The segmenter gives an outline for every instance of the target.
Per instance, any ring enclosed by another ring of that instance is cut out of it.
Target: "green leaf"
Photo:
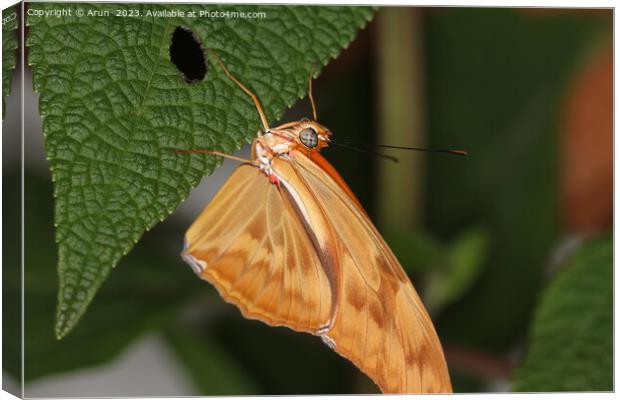
[[[15,69],[17,60],[18,36],[18,22],[17,5],[10,6],[2,11],[2,18],[3,22],[2,29],[2,95],[2,119],[4,120],[6,104],[5,103],[6,97],[10,94],[11,86],[11,72]]]
[[[530,333],[527,353],[524,361],[517,371],[513,383],[514,389],[520,391],[611,391],[613,387],[613,242],[612,237],[608,236],[585,245],[574,254],[565,269],[560,272],[545,291],[536,310]]]
[[[24,380],[28,381],[51,374],[99,364],[113,359],[142,334],[174,324],[179,307],[188,303],[196,293],[204,292],[206,286],[186,269],[180,260],[170,259],[162,250],[164,246],[153,240],[155,235],[147,236],[122,263],[124,267],[108,281],[91,307],[93,312],[87,314],[80,325],[71,336],[59,342],[52,331],[57,283],[54,267],[56,260],[56,247],[54,242],[52,186],[45,178],[26,173],[25,177],[24,242],[24,295],[25,301],[24,320]],[[20,269],[13,268],[4,270],[4,290],[9,299],[18,298],[21,290]],[[18,343],[20,331],[12,329],[20,319],[19,307],[9,307],[5,321],[12,321],[7,327],[7,343]],[[4,365],[12,375],[18,377],[21,354],[17,346],[4,353],[8,360]],[[3,182],[9,187],[18,187],[21,175],[14,173]],[[8,209],[19,209],[19,196],[6,198]],[[8,246],[18,245],[18,236],[13,233],[4,239]],[[13,259],[7,259],[7,266],[19,264],[19,254],[11,254]]]
[[[445,268],[434,270],[427,284],[425,292],[425,300],[429,309],[438,310],[460,298],[470,289],[481,273],[488,254],[489,244],[489,235],[483,228],[471,228],[458,236],[446,249],[446,256],[447,260]]]
[[[305,92],[307,76],[313,68],[325,64],[351,42],[360,28],[372,17],[373,9],[361,7],[234,6],[236,12],[263,12],[265,18],[148,17],[148,11],[167,10],[166,6],[147,4],[66,4],[63,9],[72,9],[72,16],[49,18],[28,16],[29,63],[33,68],[35,90],[40,93],[40,109],[54,183],[56,236],[59,248],[58,259],[59,286],[56,333],[60,339],[76,325],[99,287],[122,256],[128,253],[143,233],[168,216],[187,196],[203,175],[211,173],[219,161],[213,156],[174,154],[173,149],[208,149],[231,152],[252,139],[261,125],[249,98],[232,83],[208,56],[209,68],[205,81],[188,85],[169,59],[170,36],[178,25],[191,28],[207,50],[217,52],[232,72],[260,97],[272,124]],[[231,6],[177,5],[170,8],[179,11],[230,12]],[[79,10],[109,11],[112,15],[104,17],[75,17]],[[114,17],[116,9],[139,13],[140,17]],[[38,4],[40,9],[53,9],[55,4]]]
[[[188,327],[183,329],[178,328],[167,331],[166,337],[180,358],[186,366],[188,371],[193,378],[200,394],[214,396],[237,395],[248,395],[258,393],[253,381],[234,358],[227,352],[221,350],[221,345],[206,332],[194,332]]]

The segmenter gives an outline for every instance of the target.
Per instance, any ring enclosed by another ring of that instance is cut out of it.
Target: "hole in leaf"
[[[170,48],[170,58],[177,68],[183,75],[187,83],[196,83],[203,80],[207,72],[206,57],[202,44],[198,38],[188,27],[178,26],[173,33]]]

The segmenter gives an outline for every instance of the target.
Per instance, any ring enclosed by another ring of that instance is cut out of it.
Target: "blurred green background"
[[[431,312],[444,347],[456,392],[501,391],[612,390],[612,28],[612,10],[412,8],[380,8],[372,22],[340,56],[326,67],[313,88],[320,120],[333,131],[336,141],[467,149],[469,157],[390,151],[400,163],[338,148],[323,151],[353,189],[401,261]],[[54,340],[53,325],[57,286],[51,181],[44,167],[25,171],[25,367],[26,393],[41,380],[112,362],[146,336],[156,334],[171,352],[188,386],[180,395],[374,393],[378,391],[367,378],[314,337],[243,319],[237,309],[223,301],[209,284],[198,280],[178,256],[184,232],[192,221],[191,215],[174,215],[146,234],[113,273],[74,332],[61,341]],[[19,270],[16,252],[4,251],[4,370],[14,377],[19,375],[18,326]],[[4,228],[19,226],[19,197],[4,197]],[[19,187],[18,166],[4,163],[3,187]],[[301,100],[282,121],[310,115],[308,102]],[[17,249],[19,237],[4,230],[4,249]]]

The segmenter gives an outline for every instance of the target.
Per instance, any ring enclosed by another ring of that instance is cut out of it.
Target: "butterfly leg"
[[[237,161],[244,163],[248,163],[253,164],[252,160],[242,158],[227,154],[222,152],[211,150],[204,150],[199,149],[195,150],[173,150],[178,154],[208,154],[218,156],[229,159]]]
[[[262,143],[262,139],[258,138],[253,143],[253,151],[254,165],[258,167],[268,178],[270,182],[275,185],[279,188],[281,188],[281,183],[280,179],[277,174],[273,170],[272,166],[273,160],[275,155],[274,154],[269,147],[267,147]]]
[[[314,122],[318,120],[316,107],[313,95],[313,90],[312,86],[314,67],[309,74],[308,77],[308,94],[312,109]]]
[[[211,52],[211,54],[217,61],[229,79],[230,79],[236,84],[252,99],[257,110],[263,126],[263,131],[269,131],[269,125],[265,113],[258,97],[250,90],[244,85],[234,76],[230,72],[216,53]]]

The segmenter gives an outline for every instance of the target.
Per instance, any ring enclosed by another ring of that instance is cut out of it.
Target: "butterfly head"
[[[310,150],[319,150],[322,148],[327,147],[330,141],[331,132],[327,128],[315,121],[307,119],[302,119],[302,120],[292,125],[289,129],[291,137],[294,141],[304,148]]]
[[[264,153],[263,149],[269,149],[269,155],[288,156],[291,150],[296,150],[308,153],[318,151],[329,145],[331,133],[328,129],[316,121],[304,118],[302,120],[286,123],[263,133],[259,133],[259,137],[255,140],[259,145],[260,148],[254,148],[254,160]]]

